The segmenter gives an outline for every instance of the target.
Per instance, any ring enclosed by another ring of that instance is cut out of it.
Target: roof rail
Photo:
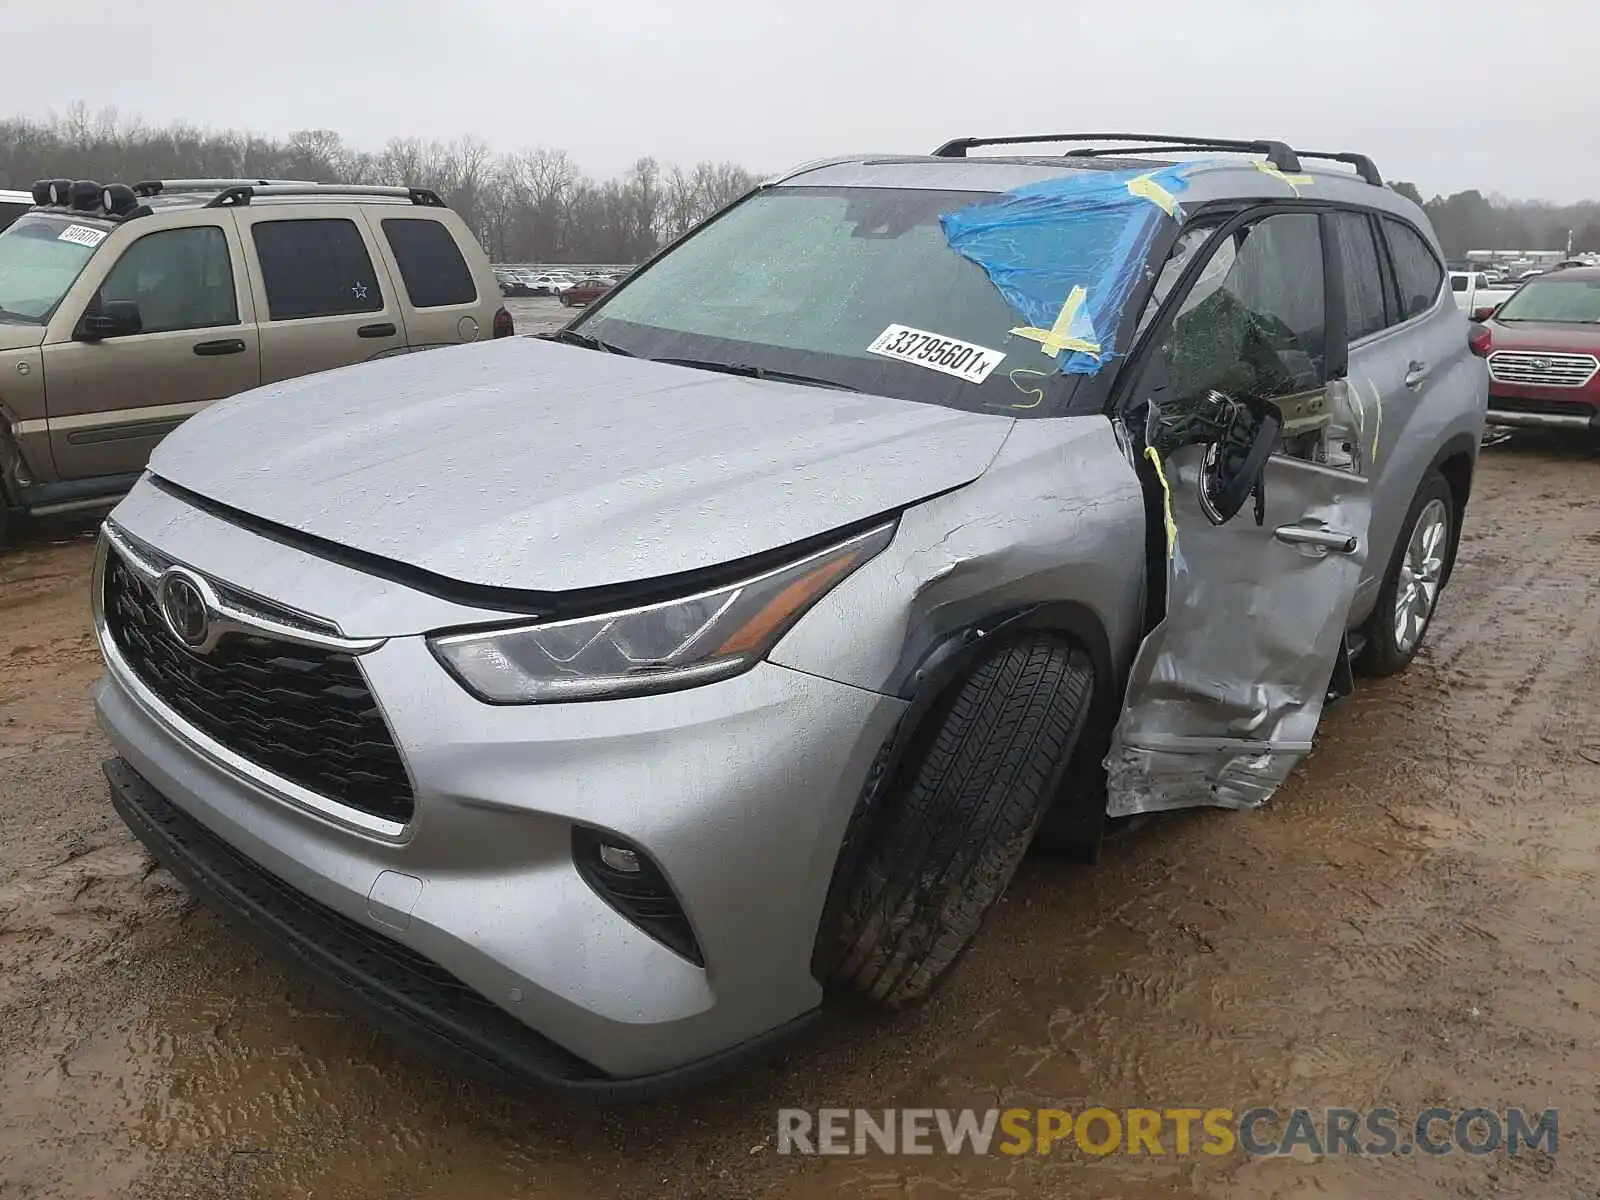
[[[1375,186],[1385,186],[1382,178],[1371,157],[1357,153],[1345,152],[1321,152],[1296,150],[1300,157],[1320,160],[1335,161],[1353,166],[1361,179],[1368,184]]]
[[[1293,172],[1301,170],[1301,158],[1341,162],[1352,166],[1363,181],[1374,186],[1384,186],[1381,175],[1370,157],[1355,153],[1298,150],[1281,141],[1264,139],[1251,141],[1147,134],[1071,133],[1013,137],[956,139],[946,143],[934,152],[937,157],[964,157],[968,149],[980,146],[1076,141],[1089,142],[1132,142],[1152,144],[1113,148],[1081,148],[1067,152],[1067,157],[1095,157],[1155,153],[1176,148],[1200,150],[1222,150],[1265,154],[1270,163],[1280,171]]]
[[[417,206],[442,208],[447,206],[435,191],[423,188],[395,186],[298,183],[246,183],[228,185],[205,205],[212,208],[249,205],[253,199],[307,196],[331,196],[380,197],[406,200]]]
[[[305,181],[238,178],[215,178],[211,179],[190,179],[152,180],[137,182],[131,186],[136,195],[147,198],[167,192],[191,192],[216,190],[232,186],[249,185],[253,186],[309,182]]]
[[[1137,133],[1059,133],[1055,134],[988,138],[963,138],[950,140],[933,152],[936,157],[965,157],[967,150],[981,146],[1050,143],[1080,141],[1152,143],[1157,148],[1177,147],[1234,151],[1263,154],[1277,170],[1293,173],[1302,169],[1295,151],[1282,141],[1270,140],[1242,140],[1188,137]],[[1086,152],[1083,156],[1093,156],[1093,152]]]

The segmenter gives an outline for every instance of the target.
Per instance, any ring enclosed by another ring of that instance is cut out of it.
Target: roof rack
[[[238,178],[203,178],[199,179],[150,180],[133,183],[132,188],[136,195],[147,198],[169,192],[190,192],[211,191],[233,186],[249,185],[256,186],[278,184],[304,183],[309,181]]]
[[[323,195],[336,196],[378,197],[408,200],[413,205],[427,207],[447,207],[439,195],[431,189],[413,187],[303,183],[246,182],[229,184],[206,204],[207,209],[249,205],[253,199]]]
[[[1273,167],[1288,174],[1302,170],[1301,158],[1309,158],[1342,162],[1354,166],[1361,179],[1375,186],[1382,186],[1382,177],[1369,157],[1355,153],[1298,151],[1281,141],[1268,139],[1244,140],[1137,133],[1059,133],[1055,134],[984,138],[962,138],[950,140],[933,152],[936,157],[963,157],[974,147],[1069,142],[1124,142],[1138,144],[1114,149],[1084,148],[1069,151],[1066,157],[1094,157],[1154,153],[1172,149],[1217,150],[1262,154]]]

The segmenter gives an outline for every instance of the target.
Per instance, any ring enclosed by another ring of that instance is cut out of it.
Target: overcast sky
[[[1356,149],[1372,155],[1387,178],[1414,180],[1426,195],[1474,187],[1515,197],[1567,201],[1600,196],[1600,5],[1574,0],[1540,3],[1475,0],[1104,0],[1096,4],[1021,4],[999,0],[286,0],[77,0],[55,4],[0,0],[5,63],[0,73],[0,113],[40,116],[78,99],[160,124],[179,117],[210,128],[243,128],[279,136],[303,127],[336,128],[355,146],[377,149],[392,135],[447,139],[471,132],[503,151],[538,145],[567,149],[589,174],[612,175],[647,153],[666,163],[728,158],[770,172],[809,158],[858,151],[924,152],[950,136],[1069,130],[1135,130],[1283,139],[1317,149]]]

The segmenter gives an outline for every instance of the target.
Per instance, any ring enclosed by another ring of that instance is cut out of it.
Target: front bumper
[[[317,975],[392,1036],[427,1055],[502,1087],[537,1087],[604,1099],[655,1100],[764,1057],[810,1026],[816,1009],[766,1034],[683,1067],[624,1080],[611,1079],[526,1026],[422,956],[312,900],[257,866],[167,801],[124,760],[114,757],[103,764],[114,808],[152,855],[196,894]]]
[[[1600,432],[1600,404],[1589,391],[1524,387],[1520,388],[1492,383],[1488,401],[1487,424],[1499,426]]]
[[[839,845],[872,759],[905,709],[900,701],[765,662],[735,679],[678,693],[601,703],[504,707],[477,703],[444,672],[419,636],[396,637],[358,660],[406,762],[416,798],[415,815],[399,836],[383,836],[307,804],[278,778],[222,752],[160,702],[131,670],[97,618],[107,673],[95,691],[96,714],[125,766],[112,772],[124,818],[173,871],[248,918],[396,1025],[420,1025],[447,1048],[467,1040],[469,1061],[502,1060],[501,1073],[535,1082],[608,1091],[659,1092],[666,1080],[690,1082],[818,1009],[823,991],[810,970],[815,938]],[[704,958],[703,968],[666,947],[613,908],[581,875],[573,859],[574,826],[615,833],[648,853],[674,888]],[[500,1013],[467,1038],[459,1014],[431,1000],[400,1004],[409,986],[353,981],[373,955],[402,958],[473,998],[473,1019]],[[254,550],[266,574],[283,571],[282,547],[237,545],[255,536],[230,527],[216,560],[247,561]],[[195,570],[215,569],[196,530],[168,542]],[[340,591],[335,564],[307,561],[294,573],[317,588]],[[226,582],[272,597],[241,569]],[[311,916],[298,923],[261,914],[288,908]]]

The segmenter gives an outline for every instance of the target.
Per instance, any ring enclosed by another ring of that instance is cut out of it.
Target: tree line
[[[281,140],[238,131],[212,132],[182,123],[156,127],[120,118],[114,109],[91,113],[81,104],[41,120],[22,117],[0,120],[0,185],[25,189],[39,178],[93,179],[103,183],[176,178],[273,178],[323,182],[408,185],[434,189],[464,218],[495,262],[635,263],[756,183],[755,175],[731,162],[702,162],[688,169],[643,156],[620,178],[599,181],[586,176],[564,150],[535,148],[502,155],[474,136],[449,141],[394,137],[378,152],[355,149],[331,130],[303,130]]]
[[[1600,200],[1564,205],[1535,201],[1512,201],[1496,195],[1487,196],[1475,189],[1425,200],[1417,187],[1410,182],[1396,182],[1392,186],[1424,208],[1450,260],[1463,260],[1470,250],[1568,250],[1569,232],[1572,253],[1600,253]]]
[[[688,169],[643,156],[620,178],[599,181],[586,176],[564,150],[536,148],[503,155],[471,135],[448,142],[395,137],[379,152],[354,149],[334,130],[302,130],[280,140],[238,131],[211,132],[182,122],[160,127],[121,118],[114,108],[92,113],[81,103],[41,120],[19,117],[0,121],[0,184],[24,188],[37,178],[92,178],[103,182],[186,177],[288,178],[321,182],[404,184],[435,189],[469,222],[492,259],[502,262],[637,262],[754,184],[756,176],[733,162],[702,162]],[[1600,200],[1567,205],[1507,199],[1473,190],[1425,199],[1414,183],[1396,182],[1394,188],[1424,206],[1449,257],[1458,260],[1474,249],[1566,250],[1570,230],[1573,252],[1600,252]]]

